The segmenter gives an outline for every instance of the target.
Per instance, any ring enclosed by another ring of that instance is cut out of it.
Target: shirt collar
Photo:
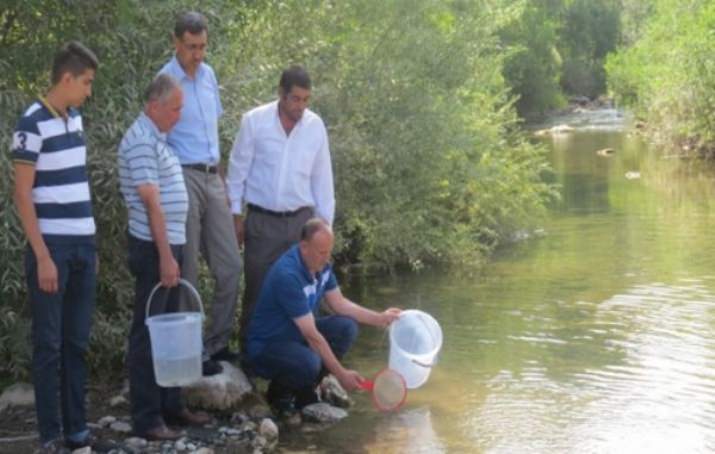
[[[170,65],[174,74],[174,77],[180,80],[183,79],[192,80],[185,71],[174,54],[170,62]],[[196,75],[195,79],[197,79],[201,76],[204,69],[204,63],[202,62],[197,69]]]
[[[138,119],[141,125],[149,129],[152,134],[162,141],[166,141],[167,134],[161,132],[151,118],[147,116],[144,112],[141,112]]]

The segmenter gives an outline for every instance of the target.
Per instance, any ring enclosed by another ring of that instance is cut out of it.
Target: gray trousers
[[[208,313],[210,321],[204,335],[204,355],[211,355],[227,346],[233,330],[234,317],[239,294],[241,263],[240,254],[233,224],[233,218],[230,210],[223,180],[219,175],[184,167],[183,174],[189,198],[189,209],[186,230],[187,241],[184,250],[182,269],[182,276],[190,282],[198,289],[199,261],[199,252],[205,259],[215,283],[212,302]]]
[[[240,321],[239,335],[241,342],[241,348],[244,350],[248,324],[260,292],[265,275],[273,263],[294,244],[299,241],[302,227],[313,215],[313,208],[303,208],[293,216],[279,217],[255,211],[249,209],[245,221],[245,240],[244,259],[245,263],[244,272],[245,288]]]

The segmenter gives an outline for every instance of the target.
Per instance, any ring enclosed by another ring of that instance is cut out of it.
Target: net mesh
[[[391,369],[385,369],[376,376],[373,385],[373,399],[377,408],[383,411],[391,411],[397,409],[404,402],[406,395],[406,385],[402,376],[397,372]]]

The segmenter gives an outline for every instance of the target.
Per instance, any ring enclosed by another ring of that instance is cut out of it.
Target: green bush
[[[711,0],[693,0],[687,1],[657,0],[649,14],[640,16],[642,23],[637,23],[640,36],[609,58],[606,65],[609,87],[622,102],[634,108],[639,116],[647,121],[651,134],[660,141],[678,145],[686,145],[709,155],[715,153],[715,63],[713,59],[715,52],[715,3]]]
[[[370,0],[333,2],[207,0],[200,8],[210,19],[209,60],[218,74],[226,114],[221,123],[221,143],[225,161],[243,111],[274,98],[280,70],[292,63],[303,63],[314,77],[313,108],[324,118],[329,130],[337,193],[337,262],[390,266],[481,262],[494,247],[540,214],[553,189],[540,179],[546,167],[543,151],[525,142],[518,133],[517,120],[502,72],[504,55],[496,33],[513,15],[494,1]],[[140,92],[171,54],[170,33],[175,12],[196,6],[188,1],[141,2],[137,0],[89,1],[32,0],[12,2],[0,15],[0,44],[3,75],[0,81],[0,142],[7,144],[16,119],[33,94],[45,90],[47,69],[53,52],[66,40],[79,37],[98,54],[101,62],[92,99],[83,109],[88,140],[90,178],[98,227],[101,265],[97,314],[90,361],[94,370],[114,370],[121,365],[133,286],[125,264],[125,210],[117,188],[116,145],[140,109]],[[21,265],[23,238],[11,206],[11,181],[2,183],[2,219],[6,227],[0,234],[6,260],[0,264],[4,305],[18,309],[24,298]],[[10,175],[9,153],[1,154],[0,165]]]

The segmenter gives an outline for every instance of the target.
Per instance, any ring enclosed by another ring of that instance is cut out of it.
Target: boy
[[[77,110],[90,95],[98,63],[95,55],[79,42],[69,42],[55,56],[52,68],[50,90],[27,109],[19,121],[13,137],[12,152],[15,174],[14,200],[28,243],[25,258],[26,276],[32,316],[32,370],[41,453],[57,453],[89,446],[92,441],[85,420],[85,391],[86,371],[85,354],[88,346],[91,318],[95,303],[96,262],[95,229],[86,166],[86,151],[81,116]]]

